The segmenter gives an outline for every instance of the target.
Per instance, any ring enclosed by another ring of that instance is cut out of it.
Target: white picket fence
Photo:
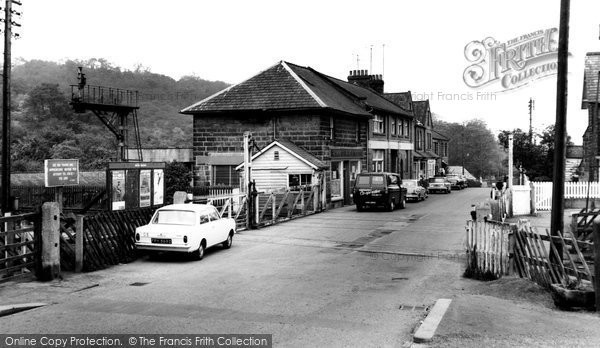
[[[565,182],[564,193],[564,199],[585,199],[588,194],[588,188],[589,190],[589,198],[600,198],[600,182]],[[534,188],[535,206],[536,210],[551,210],[552,202],[552,182],[532,182]]]

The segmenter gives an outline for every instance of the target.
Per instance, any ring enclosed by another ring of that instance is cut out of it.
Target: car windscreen
[[[445,181],[445,179],[443,178],[430,178],[429,181],[431,183],[444,183]]]
[[[371,185],[374,187],[385,187],[385,177],[382,175],[376,175],[371,177]]]
[[[194,225],[196,216],[195,212],[191,211],[177,210],[159,210],[156,215],[152,222],[154,224],[165,224],[188,225]]]

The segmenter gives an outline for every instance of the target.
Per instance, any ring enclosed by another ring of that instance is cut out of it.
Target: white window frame
[[[373,159],[372,157],[373,172],[383,172],[384,166],[384,164],[385,150],[384,150],[379,149],[373,150]]]
[[[376,134],[385,134],[385,121],[384,116],[376,115],[375,116],[373,120],[374,127],[373,132]]]

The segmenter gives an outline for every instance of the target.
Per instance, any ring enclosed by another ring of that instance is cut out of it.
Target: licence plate
[[[151,242],[155,244],[172,244],[172,240],[171,239],[155,238],[151,238]]]

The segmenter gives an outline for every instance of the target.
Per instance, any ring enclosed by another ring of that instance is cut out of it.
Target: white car
[[[221,218],[216,208],[212,205],[200,204],[173,204],[158,209],[154,214],[149,224],[136,228],[135,243],[138,249],[157,252],[158,251],[181,252],[191,254],[198,260],[202,259],[206,249],[218,244],[222,244],[224,248],[230,248],[236,231],[236,224],[233,218]]]

